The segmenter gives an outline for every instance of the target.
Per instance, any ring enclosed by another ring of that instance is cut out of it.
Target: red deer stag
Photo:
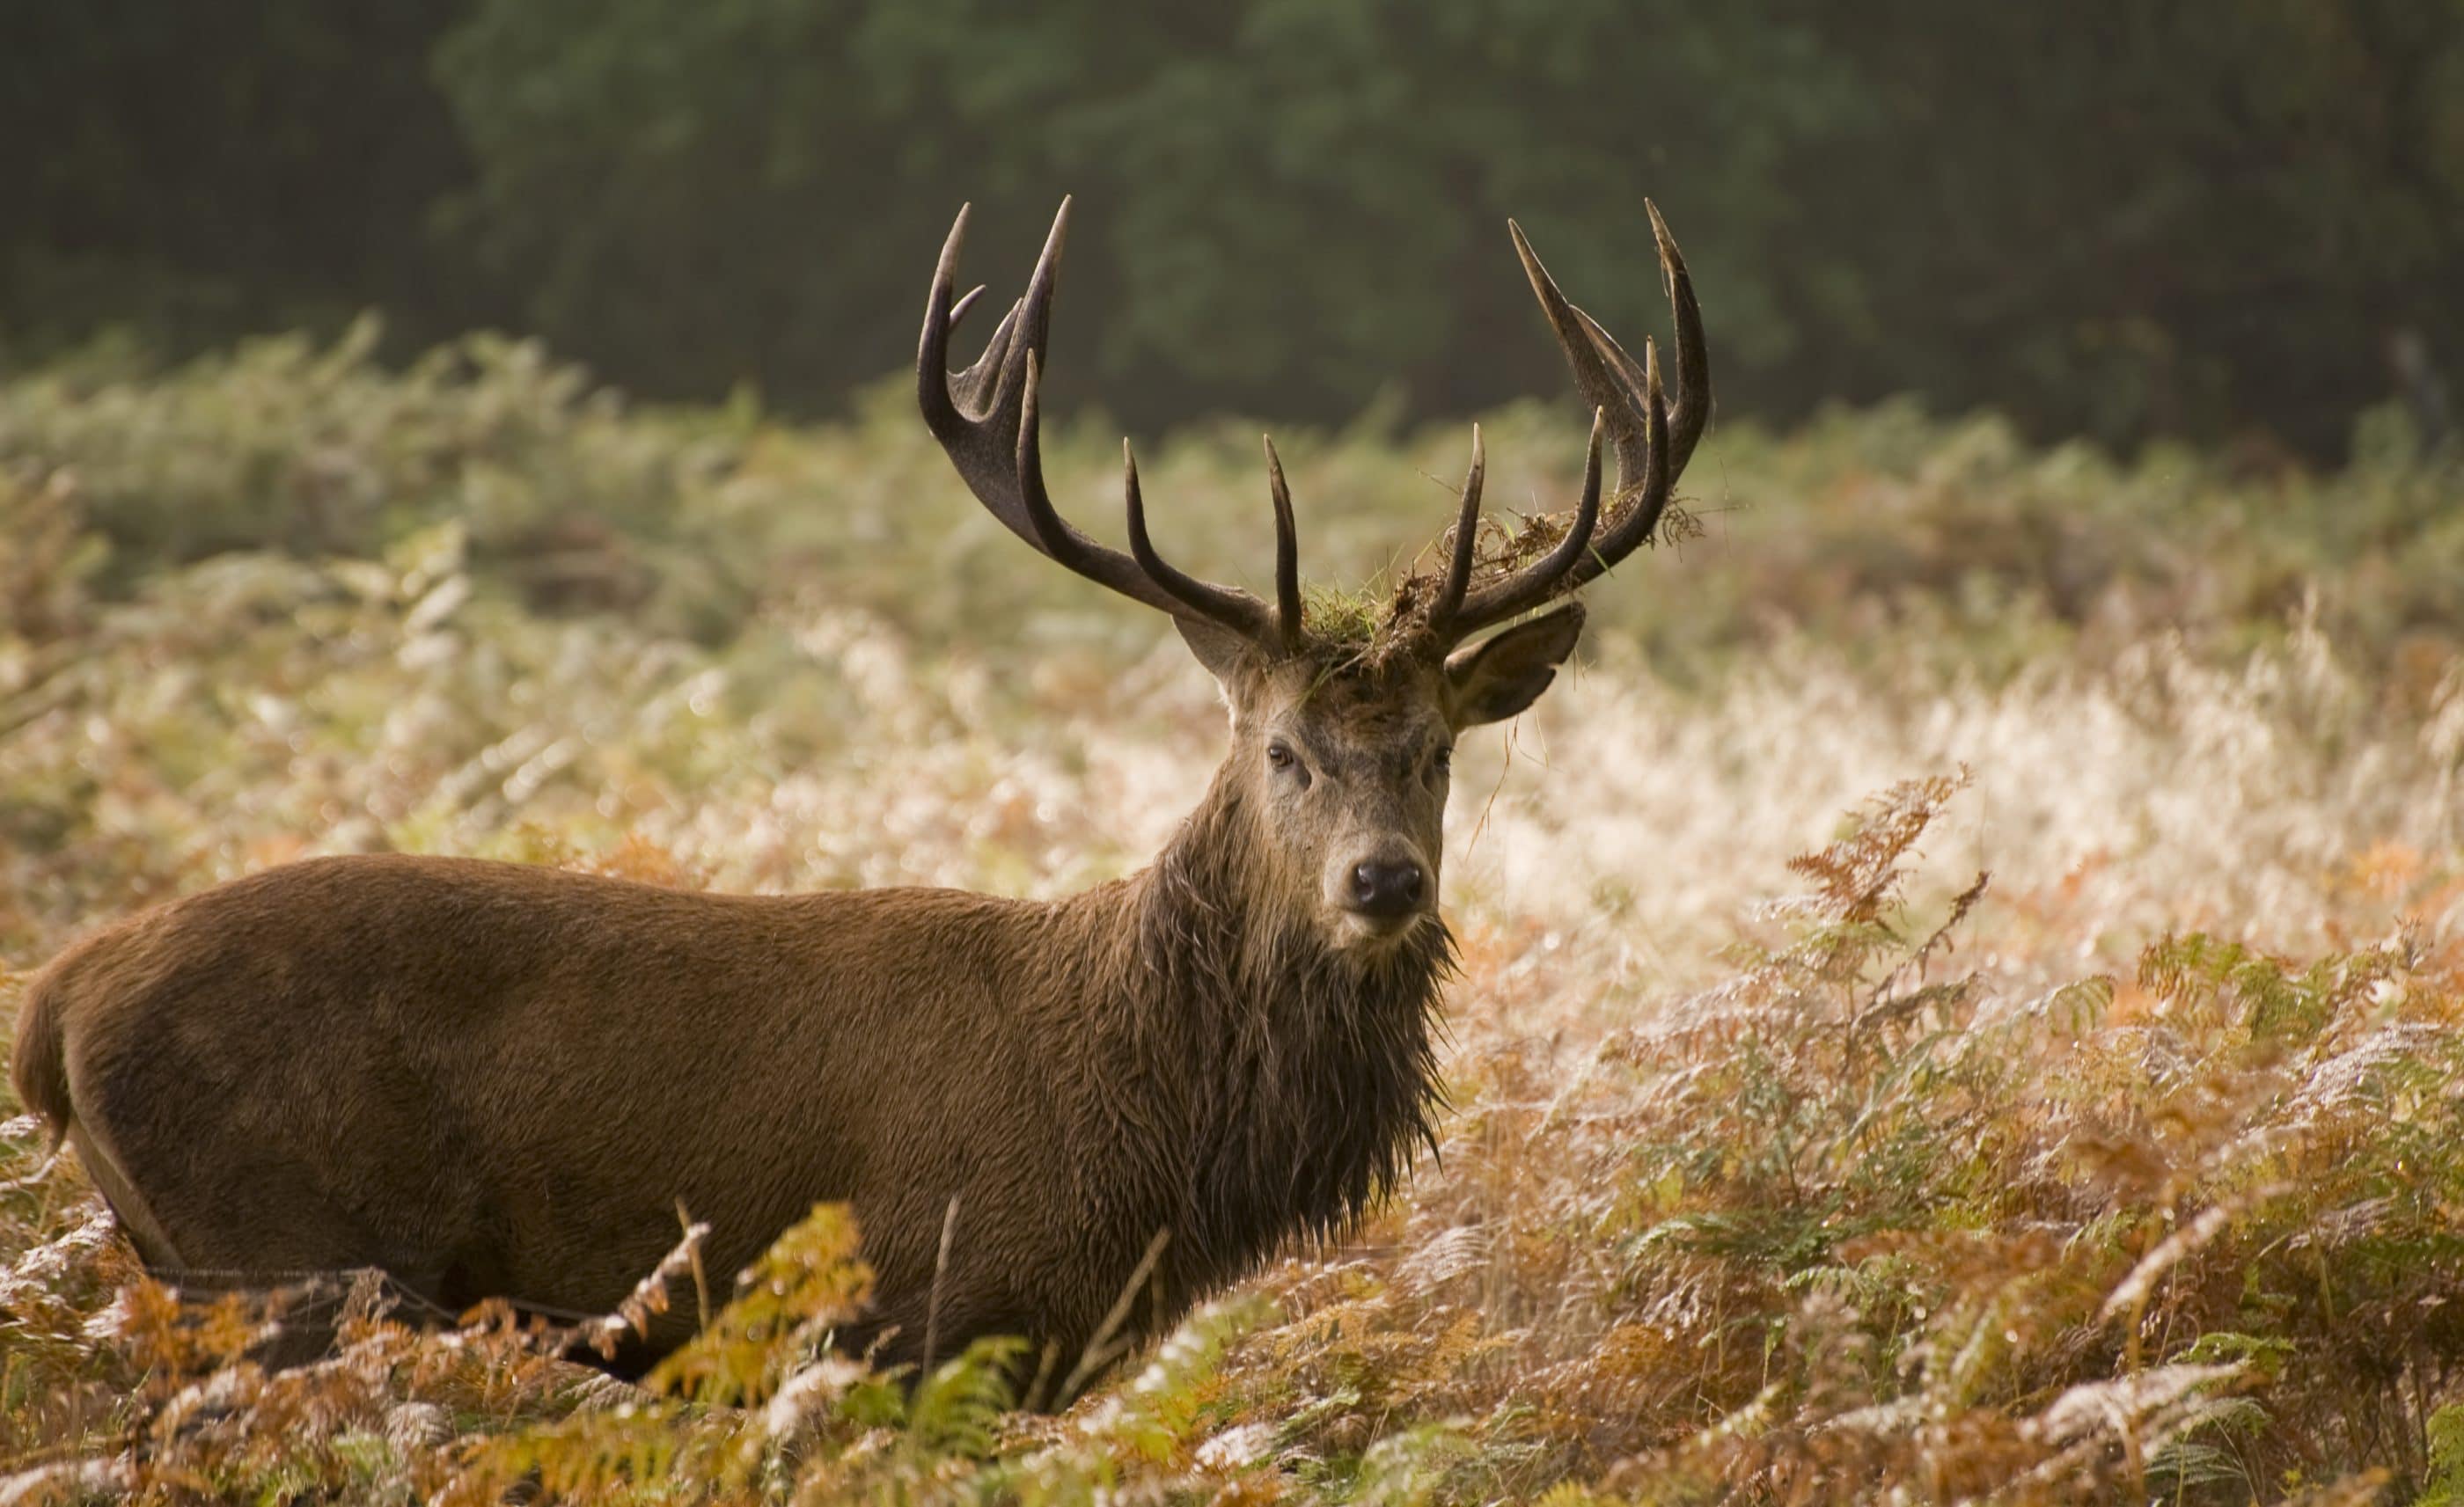
[[[1430,1035],[1452,949],[1437,902],[1451,744],[1464,729],[1517,715],[1548,687],[1584,622],[1573,594],[1649,540],[1710,412],[1707,363],[1689,276],[1655,209],[1651,216],[1676,332],[1674,396],[1665,396],[1651,345],[1639,362],[1562,294],[1511,225],[1522,264],[1595,417],[1581,491],[1557,543],[1508,559],[1481,546],[1482,453],[1477,433],[1451,539],[1371,631],[1323,626],[1304,613],[1291,499],[1268,447],[1276,545],[1274,601],[1190,577],[1156,553],[1125,449],[1128,553],[1095,542],[1055,513],[1039,464],[1038,384],[1067,211],[1065,202],[1026,289],[970,367],[948,371],[962,209],[932,278],[916,370],[923,418],[982,506],[1052,562],[1169,616],[1229,703],[1230,750],[1201,799],[1151,867],[1050,904],[924,887],[764,897],[690,893],[536,867],[439,857],[347,856],[291,863],[163,906],[81,940],[34,978],[16,1030],[16,1090],[73,1147],[145,1261],[162,1271],[271,1274],[372,1267],[451,1310],[495,1296],[548,1311],[611,1308],[672,1244],[679,1204],[711,1227],[707,1259],[734,1272],[821,1200],[852,1203],[876,1277],[876,1304],[846,1343],[907,1364],[990,1334],[1014,1334],[1070,1362],[1131,1285],[1150,1294],[1130,1327],[1147,1333],[1295,1238],[1337,1232],[1401,1177],[1441,1104]],[[614,1363],[636,1370],[692,1332],[675,1313]],[[1602,434],[1617,452],[1618,488],[1601,501]]]

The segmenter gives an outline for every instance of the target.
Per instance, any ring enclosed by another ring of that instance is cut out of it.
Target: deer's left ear
[[[1239,635],[1218,624],[1190,617],[1175,616],[1174,622],[1185,643],[1205,668],[1222,685],[1229,688],[1237,672],[1254,657],[1253,646]]]
[[[1460,729],[1504,720],[1525,710],[1551,683],[1559,666],[1573,649],[1586,618],[1583,606],[1576,601],[1512,627],[1449,658],[1445,666],[1453,724]]]

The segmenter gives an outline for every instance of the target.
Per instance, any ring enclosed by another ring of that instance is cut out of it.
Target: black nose
[[[1364,915],[1380,918],[1397,918],[1420,909],[1427,886],[1424,873],[1419,863],[1407,860],[1397,862],[1363,862],[1353,868],[1351,898],[1353,909]]]

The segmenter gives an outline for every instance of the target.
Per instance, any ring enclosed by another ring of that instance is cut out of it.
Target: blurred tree
[[[1060,175],[1115,177],[1119,207],[1103,218],[1122,306],[1105,348],[1105,369],[1129,390],[1188,401],[1340,413],[1395,382],[1414,408],[1459,409],[1566,385],[1504,232],[1507,214],[1519,215],[1562,279],[1603,318],[1631,331],[1664,320],[1642,197],[1657,194],[1721,291],[1722,344],[1745,393],[1793,339],[1777,298],[1794,216],[1771,170],[1852,103],[1809,36],[1759,0],[1722,9],[1574,0],[1259,0],[1226,11],[1208,45],[1153,35],[1111,72],[1115,86],[1052,101]],[[980,43],[990,27],[951,24],[937,33]]]
[[[1986,400],[2018,412],[2039,432],[2208,434],[2265,426],[2312,454],[2341,449],[2356,409],[2389,393],[2388,339],[2403,329],[2426,330],[2437,357],[2464,361],[2464,5],[2454,0],[2087,0],[2058,8],[1968,6],[1947,0],[1867,0],[1826,38],[1858,71],[1868,121],[1793,165],[1798,202],[1842,229],[1834,247],[1854,268],[1800,317],[1825,338],[1806,340],[1805,393],[1921,390],[1948,404]]]
[[[388,0],[385,5],[339,6],[297,0],[197,7],[160,0],[80,0],[0,6],[0,140],[9,143],[0,202],[0,348],[30,360],[110,326],[126,326],[150,342],[181,352],[241,331],[306,322],[333,328],[372,303],[413,320],[412,339],[435,339],[490,309],[422,232],[429,206],[470,170],[449,111],[428,78],[428,53],[465,8],[462,0]]]
[[[1063,186],[1092,199],[1070,267],[1069,339],[1093,341],[1104,395],[1134,417],[1159,419],[1227,404],[1282,412],[1343,414],[1397,381],[1417,404],[1459,409],[1547,384],[1552,365],[1502,229],[1512,208],[1606,317],[1639,321],[1658,300],[1640,199],[1647,187],[1667,200],[1720,289],[1724,345],[1748,376],[1790,346],[1777,297],[1794,215],[1772,170],[1854,101],[1808,32],[1763,0],[1716,11],[1588,0],[1256,0],[1221,7],[1133,7],[1085,0],[1024,9],[974,0],[724,0],[682,9],[666,0],[486,0],[441,54],[441,74],[483,168],[456,221],[531,297],[530,317],[562,344],[657,386],[702,392],[740,372],[791,399],[825,394],[884,369],[903,350],[938,231],[962,198],[980,206],[977,272],[1009,289]]]
[[[2002,406],[2039,433],[2224,435],[2260,429],[2316,456],[2341,448],[2354,412],[2395,387],[2388,352],[2406,350],[2408,391],[2433,388],[2464,356],[2464,0],[2087,0],[2057,9],[1930,0],[1749,0],[1720,8],[1654,0],[1291,0],[1130,5],[1114,0],[418,0],[370,11],[281,0],[201,11],[161,0],[93,0],[0,15],[0,127],[37,142],[24,213],[0,230],[0,331],[58,336],[117,313],[176,341],[379,302],[425,335],[503,318],[649,394],[713,396],[747,380],[789,406],[827,406],[907,352],[930,258],[957,202],[979,206],[969,272],[1010,294],[1060,193],[1083,195],[1055,392],[1098,398],[1141,426],[1222,408],[1339,419],[1384,393],[1422,414],[1565,390],[1499,223],[1518,214],[1569,290],[1620,331],[1660,327],[1642,195],[1658,197],[1685,241],[1717,322],[1725,407],[1785,419],[1823,401],[1918,391],[1942,407]]]
[[[523,297],[524,323],[652,393],[711,394],[748,379],[774,395],[812,403],[893,367],[912,341],[930,255],[957,200],[915,186],[970,147],[957,121],[933,117],[863,62],[861,33],[874,6],[860,0],[485,0],[438,53],[437,73],[481,164],[474,184],[444,211],[449,233]]]

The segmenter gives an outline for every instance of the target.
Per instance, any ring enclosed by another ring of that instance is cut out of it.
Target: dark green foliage
[[[427,53],[464,7],[462,0],[385,0],[385,4],[331,6],[309,0],[248,0],[236,5],[191,6],[156,0],[85,0],[0,8],[0,140],[8,142],[5,207],[0,208],[0,352],[52,349],[103,328],[123,327],[178,351],[249,331],[312,320],[331,326],[369,304],[453,324],[489,312],[423,231],[433,203],[471,171],[448,106],[429,81]]]
[[[1807,260],[1845,259],[1830,275],[1827,338],[1805,343],[1811,393],[1880,383],[1962,398],[1982,390],[2050,433],[2231,432],[2265,426],[2313,453],[2342,445],[2357,395],[2389,391],[2388,341],[2409,328],[2440,345],[2451,372],[2464,352],[2464,7],[2445,0],[2213,0],[2176,5],[1964,6],[1930,0],[1877,0],[1846,8],[1825,37],[1855,66],[1868,116],[1823,142],[1826,167],[1801,179],[1811,217],[1832,229]]]
[[[1562,385],[1501,233],[1518,214],[1572,291],[1617,330],[1653,316],[1643,194],[1670,211],[1716,320],[1727,412],[1791,416],[1824,401],[1915,391],[1947,407],[1993,403],[2041,433],[2273,435],[2314,456],[2341,450],[2357,408],[2398,392],[2434,425],[2464,351],[2464,11],[2455,0],[2207,0],[2016,8],[1903,0],[1843,7],[1761,0],[1723,8],[1584,0],[1243,0],[1232,5],[994,5],[982,0],[445,0],[335,11],[273,0],[236,11],[109,0],[11,9],[0,23],[0,126],[32,174],[0,233],[0,351],[41,352],[114,322],[171,347],[379,306],[413,339],[510,319],[644,393],[714,397],[743,382],[797,407],[830,406],[905,357],[932,252],[957,202],[977,201],[979,267],[1020,266],[1062,191],[1084,195],[1059,396],[1094,396],[1140,425],[1229,405],[1296,417],[1341,418],[1388,393],[1418,413],[1455,413]],[[2427,352],[2426,375],[2399,380],[2389,353],[2403,339]]]

